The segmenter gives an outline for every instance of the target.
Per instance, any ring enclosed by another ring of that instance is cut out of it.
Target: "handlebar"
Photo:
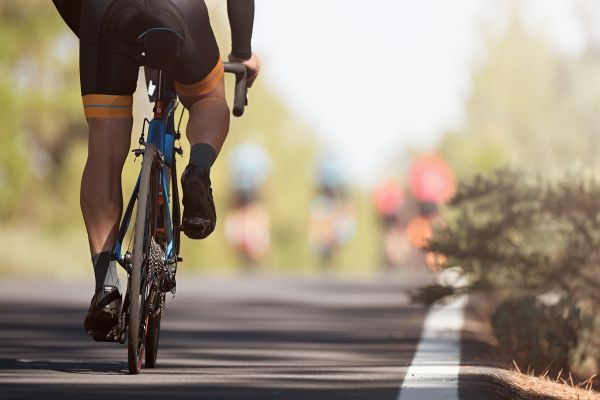
[[[248,104],[247,95],[247,81],[246,83],[247,72],[246,68],[242,63],[232,62],[224,62],[224,66],[225,72],[234,73],[236,77],[234,96],[233,115],[239,117],[243,115],[245,106]]]

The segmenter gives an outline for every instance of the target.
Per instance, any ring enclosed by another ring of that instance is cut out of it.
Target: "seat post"
[[[154,119],[162,120],[164,116],[164,89],[166,86],[166,75],[163,69],[158,69],[158,79],[157,92],[155,104],[153,111],[154,111]]]
[[[142,46],[142,64],[152,69],[158,70],[158,83],[156,99],[154,109],[154,118],[160,120],[164,119],[165,103],[165,93],[167,90],[167,72],[171,70],[175,62],[178,50],[184,41],[184,37],[176,31],[168,28],[160,27],[155,27],[142,32],[137,38]]]

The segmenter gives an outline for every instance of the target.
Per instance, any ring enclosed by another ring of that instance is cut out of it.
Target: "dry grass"
[[[600,400],[600,394],[592,389],[593,381],[595,375],[584,381],[576,384],[570,374],[566,375],[561,371],[555,376],[550,376],[548,371],[541,376],[535,376],[533,371],[522,372],[515,363],[516,371],[504,371],[490,375],[490,377],[495,385],[497,385],[501,394],[507,398],[518,400],[533,400],[550,399],[573,400]]]

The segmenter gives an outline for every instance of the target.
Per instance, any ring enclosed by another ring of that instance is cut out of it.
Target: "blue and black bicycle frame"
[[[145,120],[139,142],[143,147],[150,143],[155,144],[161,164],[160,183],[162,187],[161,196],[164,200],[164,206],[160,208],[162,213],[160,220],[164,222],[164,237],[166,241],[165,262],[172,265],[182,260],[179,256],[180,245],[181,217],[175,154],[183,155],[182,148],[175,146],[175,141],[180,139],[179,127],[175,130],[175,112],[178,103],[175,91],[165,72],[161,70],[157,71],[158,82],[155,98],[154,117],[151,121]],[[139,175],[121,223],[117,240],[113,252],[113,258],[131,275],[131,253],[122,249],[123,241],[128,230],[138,194],[140,185]],[[233,114],[238,117],[242,115],[247,104],[246,70],[243,64],[237,63],[224,63],[225,71],[235,74],[236,78],[234,95]],[[133,151],[137,157],[143,154],[144,149],[140,148]],[[145,138],[145,131],[148,127],[147,138]],[[172,193],[168,190],[172,186]]]
[[[169,87],[166,75],[163,71],[158,71],[158,81],[154,113],[154,118],[150,121],[145,119],[139,140],[140,148],[133,150],[136,157],[143,155],[145,146],[151,143],[156,147],[161,166],[159,177],[160,190],[159,195],[163,203],[158,211],[160,223],[159,229],[165,243],[165,263],[173,265],[182,260],[178,257],[180,246],[180,238],[181,218],[175,155],[183,153],[181,148],[175,146],[175,142],[180,139],[180,131],[175,129],[175,112],[178,104],[176,95],[171,87]],[[124,238],[129,228],[140,186],[140,176],[138,176],[136,184],[123,216],[113,254],[114,259],[131,275],[131,253],[122,249]]]

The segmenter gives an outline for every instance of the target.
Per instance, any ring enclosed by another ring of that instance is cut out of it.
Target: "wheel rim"
[[[140,187],[138,195],[138,209],[136,214],[135,233],[132,272],[130,278],[130,288],[131,292],[129,326],[129,366],[130,372],[135,374],[140,372],[144,357],[145,345],[145,339],[148,327],[148,302],[151,292],[151,280],[147,279],[150,244],[155,232],[155,220],[157,179],[155,162],[156,150],[152,144],[146,148],[142,165],[142,172],[140,178]]]

